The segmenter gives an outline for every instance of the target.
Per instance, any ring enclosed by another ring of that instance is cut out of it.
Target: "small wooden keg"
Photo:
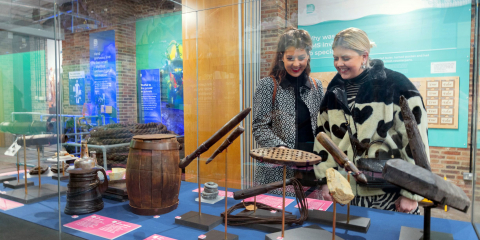
[[[167,213],[176,209],[179,201],[178,197],[179,193],[181,178],[181,170],[178,166],[180,161],[179,156],[179,144],[176,139],[176,135],[166,134],[156,134],[152,135],[142,135],[134,136],[131,142],[126,171],[126,184],[129,197],[129,204],[132,208],[132,212],[139,215],[155,215]]]
[[[70,180],[68,186],[67,197],[67,201],[65,209],[65,214],[74,215],[85,214],[95,212],[103,209],[104,205],[102,198],[102,195],[108,187],[107,176],[104,169],[99,167],[96,167],[91,169],[72,169],[67,171],[70,175]],[[104,177],[104,181],[100,182],[97,172],[99,171],[103,172]]]

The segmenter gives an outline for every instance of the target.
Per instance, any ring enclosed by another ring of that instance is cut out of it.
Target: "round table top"
[[[319,163],[323,160],[321,157],[315,154],[299,150],[294,149],[273,147],[263,148],[254,149],[250,151],[250,156],[255,159],[266,162],[271,163],[284,165],[304,167],[311,166]]]

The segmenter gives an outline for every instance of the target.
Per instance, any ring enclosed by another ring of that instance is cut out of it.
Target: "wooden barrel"
[[[142,135],[134,136],[131,142],[126,171],[126,184],[129,197],[129,203],[133,213],[140,215],[155,215],[167,213],[176,209],[179,201],[178,197],[179,193],[181,178],[181,170],[178,166],[180,161],[179,156],[179,144],[176,139],[176,135],[166,134],[155,134],[153,135]]]
[[[103,168],[96,167],[94,168],[85,170],[81,169],[77,169],[67,170],[70,179],[69,181],[67,195],[67,201],[65,209],[65,214],[74,215],[85,214],[95,212],[103,209],[104,205],[102,198],[102,194],[108,187],[107,176]],[[98,171],[102,172],[104,176],[104,180],[102,183],[98,178]]]

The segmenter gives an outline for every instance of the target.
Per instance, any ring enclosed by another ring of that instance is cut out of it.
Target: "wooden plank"
[[[140,190],[139,185],[140,181],[139,166],[140,162],[137,158],[141,155],[139,155],[140,150],[134,149],[130,149],[129,154],[129,156],[127,162],[127,171],[126,176],[127,188],[130,195],[129,199],[130,201],[129,205],[134,206],[140,206],[141,203],[140,198]]]
[[[152,151],[152,189],[152,208],[158,208],[162,207],[163,199],[167,197],[170,193],[166,192],[164,186],[164,181],[163,176],[168,172],[163,169],[167,164],[163,164],[165,156],[162,153],[166,151]]]
[[[151,193],[152,185],[152,176],[151,163],[152,159],[151,154],[152,150],[141,150],[141,157],[140,172],[139,170],[140,176],[140,184],[139,182],[140,188],[141,208],[151,208],[152,204],[152,191]]]
[[[198,146],[207,139],[241,110],[239,106],[241,88],[239,88],[239,56],[238,5],[233,5],[225,7],[198,12],[198,38],[198,90],[197,86],[197,77],[195,37],[197,24],[195,13],[185,13],[183,18],[184,68],[185,140],[185,153],[193,152]],[[225,154],[220,154],[214,162],[205,167],[205,161],[224,140],[224,137],[201,156],[201,182],[214,181],[223,187],[225,163]],[[228,149],[229,170],[228,175],[229,186],[233,188],[241,188],[241,174],[240,141],[235,141]],[[227,1],[223,0],[186,0],[181,3],[204,8],[211,6],[226,5]],[[186,181],[196,182],[197,166],[195,161],[185,168]],[[197,102],[198,104],[198,117],[197,114]],[[188,12],[188,8],[183,11]]]

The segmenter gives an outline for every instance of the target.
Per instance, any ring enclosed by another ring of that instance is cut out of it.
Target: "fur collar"
[[[384,81],[386,78],[386,74],[384,64],[382,60],[374,59],[370,62],[371,69],[370,67],[368,75],[369,80],[366,81],[368,81],[372,80],[377,81]],[[344,88],[345,82],[341,77],[339,73],[338,72],[332,80],[327,89],[331,89],[335,87],[339,87]]]

